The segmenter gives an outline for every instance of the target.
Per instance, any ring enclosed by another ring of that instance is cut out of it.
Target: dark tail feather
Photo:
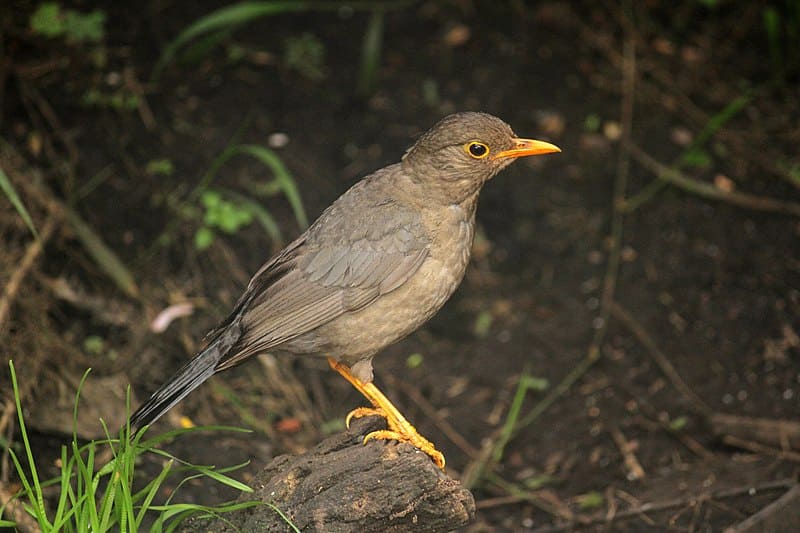
[[[212,341],[206,348],[186,364],[143,403],[130,417],[130,425],[133,433],[145,425],[153,423],[177,403],[207,380],[215,373],[218,366],[238,340],[241,332],[238,326],[238,321],[235,321]]]

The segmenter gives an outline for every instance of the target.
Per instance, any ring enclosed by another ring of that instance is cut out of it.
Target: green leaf
[[[40,5],[31,16],[30,21],[30,27],[34,32],[51,38],[59,36],[64,33],[64,23],[61,17],[60,6],[55,2],[47,2]]]
[[[174,166],[171,160],[166,158],[150,160],[146,165],[145,172],[150,175],[158,175],[171,176],[174,172]]]
[[[412,369],[420,367],[423,363],[424,357],[421,353],[416,352],[411,354],[407,357],[406,364],[408,368]]]
[[[100,10],[95,10],[87,14],[80,13],[72,10],[65,10],[64,29],[68,40],[74,42],[97,42],[103,39],[105,35],[105,24],[106,16],[104,12]]]
[[[594,509],[599,507],[603,505],[604,501],[604,497],[601,493],[596,491],[594,491],[578,496],[577,498],[580,508],[584,510]]]
[[[685,416],[679,416],[670,422],[669,426],[670,430],[674,431],[678,431],[682,429],[686,426],[688,422],[688,418]]]
[[[213,242],[214,238],[214,232],[208,226],[204,226],[199,228],[195,234],[194,243],[195,241],[195,248],[200,251],[205,250],[210,247]]]
[[[104,344],[104,340],[102,337],[95,335],[90,335],[85,338],[83,344],[84,349],[88,354],[96,355],[100,353],[103,349]]]
[[[531,477],[523,480],[523,484],[527,490],[537,490],[553,482],[555,480],[552,476],[545,474],[540,475]]]
[[[237,200],[241,205],[245,206],[255,219],[267,233],[273,243],[281,243],[283,239],[280,227],[270,213],[260,204],[245,196],[232,191],[225,190],[227,195]]]

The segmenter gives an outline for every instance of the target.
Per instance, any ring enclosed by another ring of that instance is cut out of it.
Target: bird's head
[[[446,116],[419,138],[403,157],[403,165],[417,181],[434,195],[449,203],[459,203],[478,193],[483,184],[519,157],[544,154],[561,151],[555,145],[542,141],[518,138],[508,124],[490,114],[475,112],[463,112]]]

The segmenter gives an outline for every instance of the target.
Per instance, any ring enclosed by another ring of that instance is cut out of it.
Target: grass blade
[[[368,96],[374,89],[377,72],[380,62],[382,50],[384,26],[384,10],[377,9],[371,13],[366,31],[364,35],[358,84],[357,90],[363,96]]]
[[[228,28],[233,28],[261,17],[286,12],[305,10],[309,8],[308,2],[300,1],[263,1],[259,2],[243,2],[221,8],[197,20],[186,28],[165,48],[154,69],[153,78],[157,79],[166,64],[173,61],[179,49],[193,39],[203,34]]]
[[[3,170],[0,167],[0,188],[6,196],[30,230],[36,239],[38,239],[39,235],[28,212],[17,193],[10,180]]]
[[[108,275],[123,292],[132,297],[137,297],[139,291],[132,274],[113,251],[105,244],[100,236],[74,211],[68,209],[67,218],[79,241],[99,267]]]
[[[259,160],[271,170],[275,177],[275,181],[286,197],[292,208],[296,219],[299,225],[303,228],[308,227],[308,219],[303,206],[299,190],[292,176],[281,160],[275,152],[267,148],[256,145],[241,145],[231,148],[233,153],[247,154]]]
[[[245,196],[233,191],[226,190],[225,194],[229,196],[245,206],[251,211],[253,215],[270,237],[271,242],[276,243],[283,243],[282,233],[279,225],[268,211],[259,203]]]
[[[31,502],[32,511],[31,514],[37,518],[40,526],[50,525],[47,515],[41,486],[25,424],[13,360],[9,360],[9,364],[11,376],[16,410],[17,410],[20,434],[21,434],[26,455],[31,479],[30,484],[24,475],[21,465],[13,451],[9,450],[18,472]]]

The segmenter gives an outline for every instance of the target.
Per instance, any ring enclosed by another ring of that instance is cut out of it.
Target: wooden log
[[[224,514],[225,521],[194,519],[187,522],[180,531],[210,531],[222,533],[237,531],[291,531],[290,527],[275,509],[279,509],[291,523],[301,531],[350,532],[447,532],[467,524],[474,519],[475,504],[471,493],[436,467],[429,457],[412,446],[391,441],[372,441],[362,445],[364,435],[377,429],[385,429],[385,421],[377,416],[354,420],[348,431],[331,436],[306,453],[298,456],[279,456],[257,475],[251,486],[255,489],[254,493],[241,495],[240,501],[256,500],[268,504]]]

